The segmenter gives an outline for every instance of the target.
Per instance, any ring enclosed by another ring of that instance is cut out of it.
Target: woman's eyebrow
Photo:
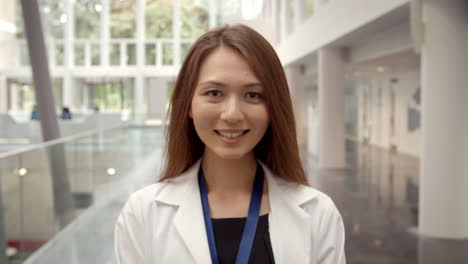
[[[225,87],[227,85],[223,83],[218,81],[208,80],[210,81],[206,81],[199,84],[199,86],[212,85],[221,87]]]
[[[222,82],[210,80],[199,83],[199,86],[208,86],[206,85],[222,87],[227,87],[228,85]],[[249,83],[242,85],[242,88],[249,88],[258,87],[256,86],[262,87],[263,85],[259,82],[253,82]]]
[[[252,82],[254,83],[250,83],[243,85],[243,88],[251,88],[259,86],[259,87],[263,87],[263,85],[259,82]]]

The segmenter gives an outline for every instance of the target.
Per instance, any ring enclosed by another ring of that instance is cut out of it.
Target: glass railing
[[[0,187],[2,202],[0,219],[3,219],[4,234],[8,247],[8,263],[113,263],[112,241],[113,227],[117,216],[128,195],[138,188],[155,181],[162,160],[163,134],[162,127],[140,127],[124,126],[84,135],[80,135],[33,146],[11,153],[0,153]]]

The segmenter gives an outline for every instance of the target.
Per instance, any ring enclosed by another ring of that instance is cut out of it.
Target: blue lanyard
[[[238,253],[236,259],[236,264],[247,264],[249,259],[258,223],[262,196],[263,191],[264,173],[260,165],[257,162],[257,168],[250,202],[248,216],[244,228]],[[204,174],[201,165],[198,173],[200,190],[204,217],[211,257],[213,264],[218,264],[219,262],[217,254],[215,239],[212,225],[206,185]]]

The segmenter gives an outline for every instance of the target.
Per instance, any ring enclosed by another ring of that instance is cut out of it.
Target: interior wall
[[[318,9],[315,13],[302,24],[295,29],[295,31],[286,38],[276,47],[278,54],[282,61],[284,67],[296,62],[306,56],[329,44],[337,39],[350,33],[384,15],[399,8],[404,7],[408,4],[409,0],[388,0],[384,1],[362,0],[347,1],[341,0],[329,1]]]
[[[154,78],[147,80],[147,88],[146,86],[148,97],[147,96],[148,114],[148,118],[154,118],[158,119],[165,120],[167,112],[166,107],[168,100],[167,96],[168,92],[168,86],[169,80],[164,78]]]
[[[354,127],[353,123],[357,122],[356,126],[356,134],[351,128],[346,130],[348,138],[354,138],[360,141],[367,141],[371,144],[380,147],[389,149],[394,145],[399,152],[415,156],[419,156],[421,131],[420,124],[421,111],[420,106],[420,89],[419,72],[416,70],[393,74],[387,74],[368,76],[348,81],[349,90],[346,100],[346,127]],[[392,118],[392,111],[394,120],[393,137],[391,124]],[[355,116],[354,111],[358,116],[358,120],[355,120]],[[392,89],[394,94],[392,104]],[[358,96],[357,100],[354,96]]]

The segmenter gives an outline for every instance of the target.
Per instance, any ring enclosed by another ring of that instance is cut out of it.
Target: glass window
[[[39,3],[45,35],[47,37],[58,39],[63,39],[65,34],[64,32],[65,26],[69,19],[67,16],[65,8],[65,1],[53,0],[40,0]]]
[[[127,65],[136,65],[136,44],[134,43],[129,43],[126,45],[127,51],[126,49],[127,55],[126,61]]]
[[[64,64],[64,53],[65,55],[64,49],[65,51],[64,43],[62,42],[60,43],[55,43],[55,62],[57,66],[63,66]]]
[[[35,96],[35,89],[31,79],[24,80],[12,79],[8,79],[9,99],[8,97],[10,109],[19,110],[32,110],[36,103]],[[52,78],[52,90],[54,98],[55,108],[57,110],[61,108],[62,104],[62,86],[63,82],[61,78]]]
[[[100,55],[101,51],[100,49],[100,45],[96,43],[92,43],[94,44],[91,44],[91,65],[100,65]]]
[[[85,63],[85,43],[75,43],[74,48],[74,53],[75,65],[79,66],[83,66]]]
[[[146,0],[145,18],[146,28],[146,39],[165,38],[173,38],[173,0]]]
[[[166,43],[162,43],[162,51],[163,55],[162,58],[162,64],[166,66],[168,65],[172,65],[173,63],[173,43],[171,42],[164,42]]]
[[[156,65],[156,43],[147,43],[145,46],[145,64],[148,65]]]
[[[44,34],[46,40],[51,38],[58,40],[64,39],[65,30],[65,26],[68,21],[68,18],[65,12],[65,2],[58,0],[41,0],[38,2],[41,15]],[[24,25],[22,9],[19,1],[15,1],[14,9],[15,14],[14,18],[16,29],[15,38],[20,40],[19,41],[10,43],[16,46],[16,48],[12,48],[14,56],[18,62],[19,66],[29,66],[29,56],[26,43],[26,34]],[[57,56],[62,54],[59,49],[64,47],[53,47],[49,45],[52,42],[46,41],[46,44],[49,49],[55,49]],[[56,58],[56,65],[63,65],[63,56],[60,58]]]
[[[77,0],[74,4],[75,22],[75,37],[78,38],[92,39],[96,39],[100,37],[100,15],[103,9],[103,7],[100,0]]]
[[[135,5],[135,1],[129,0],[111,0],[111,17],[110,21],[111,31],[111,38],[135,38],[136,34],[136,22],[135,11],[136,13]]]
[[[133,102],[133,87],[134,83],[132,78],[112,78],[108,79],[92,78],[80,78],[75,80],[77,89],[81,90],[82,97],[80,103],[89,109],[91,109],[97,106],[99,109],[104,111],[109,110],[118,110],[131,109]]]
[[[306,0],[306,17],[311,17],[314,13],[314,0]]]
[[[116,43],[118,44],[113,43],[115,44],[111,44],[110,55],[110,64],[114,66],[120,65],[120,55],[121,57],[120,50],[120,44]]]
[[[185,57],[190,49],[191,45],[192,47],[192,42],[186,42],[181,44],[181,60],[183,61]]]
[[[207,1],[197,0],[181,0],[181,18],[182,22],[181,35],[182,38],[187,38],[192,39],[197,38],[208,30],[209,26],[209,13],[208,8]]]

